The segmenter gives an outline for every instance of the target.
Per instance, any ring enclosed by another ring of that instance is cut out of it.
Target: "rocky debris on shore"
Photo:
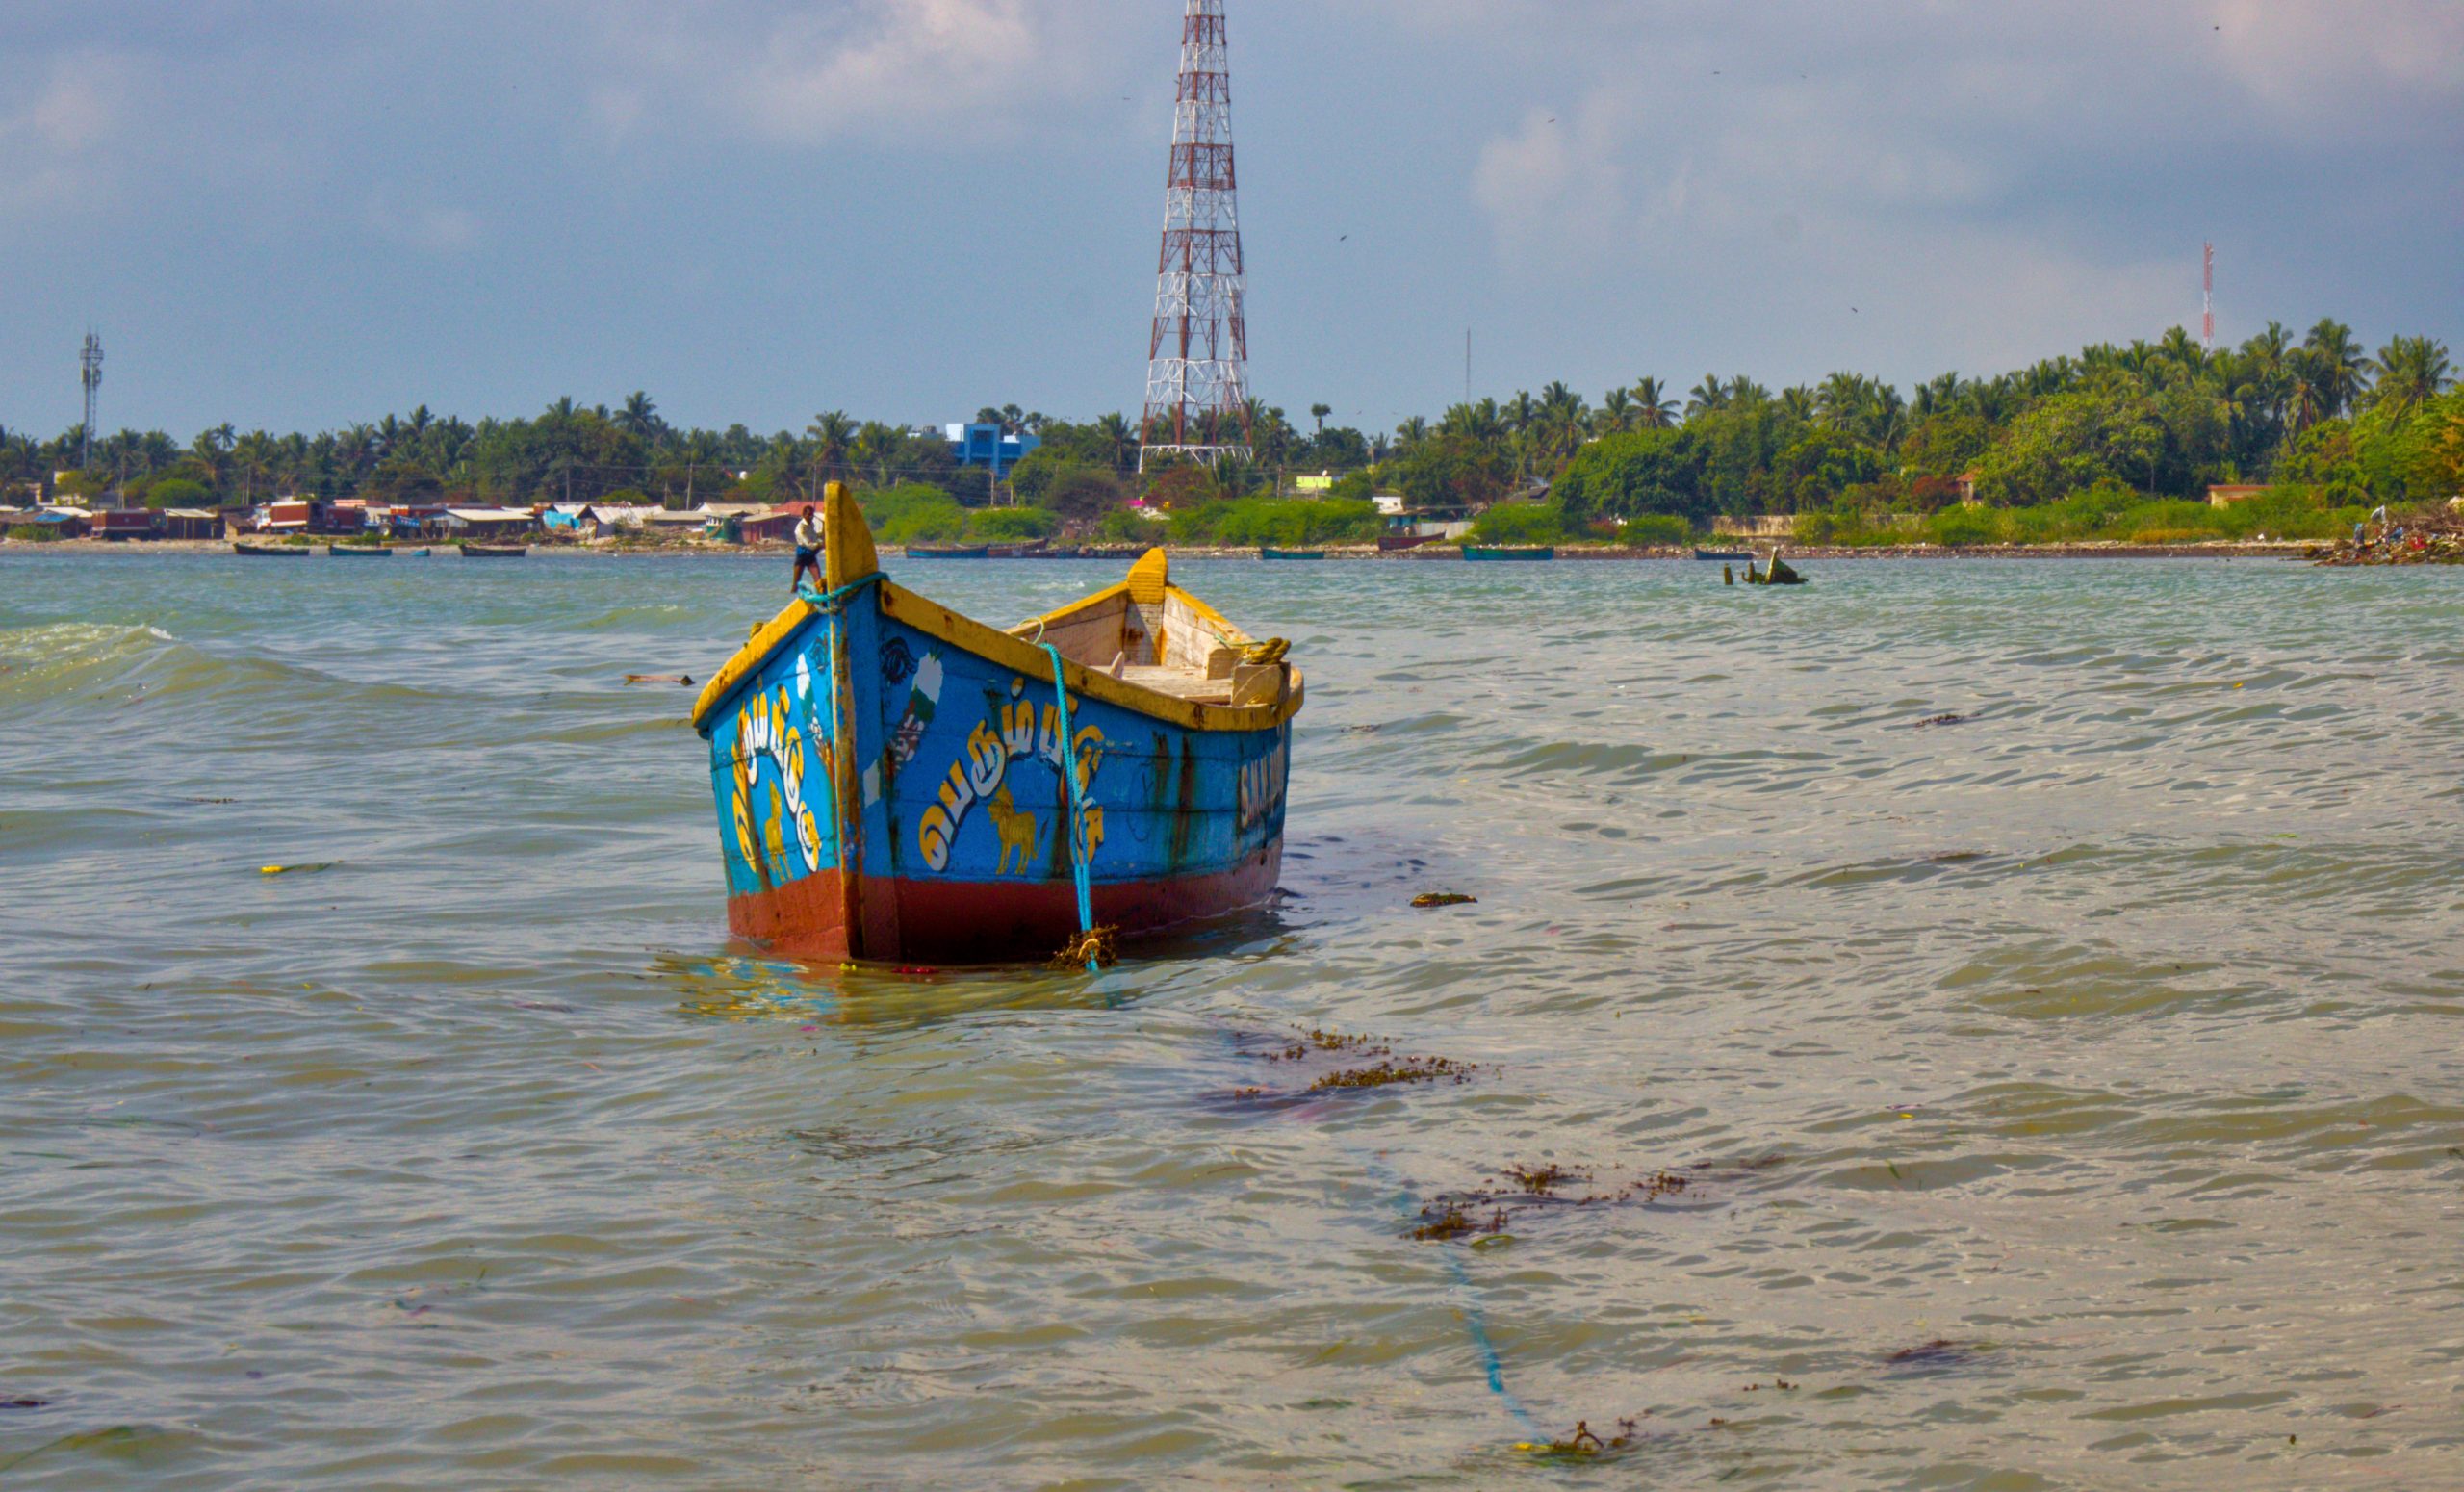
[[[2443,516],[2396,526],[2380,536],[2364,538],[2359,544],[2348,539],[2312,551],[2311,556],[2319,565],[2339,567],[2434,564],[2464,564],[2464,518]]]

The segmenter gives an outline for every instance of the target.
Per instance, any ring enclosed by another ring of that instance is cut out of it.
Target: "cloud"
[[[591,122],[603,136],[621,141],[681,113],[715,115],[738,133],[780,143],[808,145],[851,139],[888,142],[962,143],[1013,135],[1034,108],[1085,93],[1093,71],[1117,50],[1106,44],[1103,18],[1125,8],[1121,0],[1071,4],[1019,0],[851,0],[834,8],[789,10],[742,1],[698,8],[680,20],[664,7],[625,8],[606,33],[607,74],[590,94]]]
[[[2417,98],[2464,95],[2464,9],[2450,0],[2377,0],[2359,8],[2345,0],[2221,0],[2215,24],[2232,72],[2253,92],[2276,106],[2313,116],[2321,126],[2332,129],[2350,121],[2349,106],[2383,99],[2391,92]]]
[[[366,202],[361,219],[370,232],[382,241],[438,255],[459,254],[478,246],[484,226],[476,216],[466,209],[426,201],[406,201],[391,191],[374,193]]]
[[[120,133],[134,70],[126,61],[109,53],[81,52],[54,57],[40,85],[19,109],[0,113],[0,211],[55,210],[97,199],[108,179],[109,148]]]

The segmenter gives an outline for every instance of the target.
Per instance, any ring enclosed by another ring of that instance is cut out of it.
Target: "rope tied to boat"
[[[1055,964],[1084,962],[1090,973],[1099,972],[1104,965],[1116,961],[1112,951],[1111,929],[1096,929],[1092,919],[1091,877],[1087,854],[1081,837],[1084,820],[1083,792],[1079,777],[1065,662],[1056,645],[1046,642],[1039,644],[1051,658],[1058,704],[1062,762],[1069,817],[1066,836],[1070,850],[1080,926],[1079,938],[1057,959]]]
[[[799,585],[797,592],[798,599],[820,614],[834,617],[843,613],[849,601],[861,591],[884,581],[885,574],[876,570],[827,592],[816,591],[809,585]]]

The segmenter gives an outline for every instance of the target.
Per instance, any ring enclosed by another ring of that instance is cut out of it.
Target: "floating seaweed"
[[[1441,1221],[1450,1212],[1468,1217],[1485,1210],[1497,1225],[1485,1231],[1498,1232],[1518,1214],[1541,1208],[1582,1208],[1650,1203],[1687,1192],[1694,1182],[1683,1173],[1664,1170],[1642,1175],[1613,1190],[1575,1196],[1562,1195],[1560,1188],[1589,1181],[1587,1176],[1553,1163],[1539,1166],[1510,1167],[1503,1171],[1506,1187],[1439,1195],[1422,1213],[1423,1220]],[[1416,1239],[1446,1241],[1463,1236],[1467,1230],[1431,1229],[1425,1226],[1410,1233]]]
[[[1104,968],[1114,967],[1118,962],[1116,947],[1117,928],[1099,925],[1078,934],[1052,958],[1049,966],[1055,969],[1082,969],[1091,965]]]
[[[1955,713],[1945,713],[1918,720],[1912,723],[1912,730],[1969,723],[1972,717]]]
[[[1348,1069],[1322,1075],[1308,1085],[1313,1092],[1335,1090],[1359,1090],[1450,1079],[1457,1083],[1466,1082],[1476,1065],[1441,1057],[1408,1057],[1390,1059],[1368,1068]]]
[[[1476,1222],[1457,1204],[1448,1203],[1422,1208],[1423,1224],[1411,1230],[1410,1237],[1420,1241],[1450,1241],[1479,1233],[1496,1234],[1503,1231],[1507,1219],[1504,1210],[1495,1210],[1485,1222]]]
[[[1605,1439],[1590,1429],[1586,1421],[1578,1420],[1574,1432],[1565,1438],[1545,1442],[1519,1442],[1514,1449],[1545,1458],[1590,1460],[1623,1452],[1634,1445],[1638,1432],[1638,1418],[1620,1418],[1615,1425],[1618,1434]]]
[[[1414,896],[1410,904],[1413,908],[1437,908],[1476,903],[1477,898],[1467,894],[1445,892],[1428,892]]]

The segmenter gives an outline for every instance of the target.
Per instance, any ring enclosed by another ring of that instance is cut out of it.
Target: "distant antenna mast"
[[[1186,0],[1173,137],[1142,433],[1142,468],[1148,453],[1178,452],[1204,462],[1227,452],[1249,453],[1244,261],[1238,219],[1224,0]]]
[[[104,353],[98,334],[90,328],[85,338],[80,362],[84,405],[79,464],[82,470],[90,464],[90,450],[95,425],[98,392],[102,379]]]
[[[2213,306],[2214,252],[2212,242],[2203,244],[2203,284],[2202,350],[2213,351],[2215,337],[2215,322]]]

